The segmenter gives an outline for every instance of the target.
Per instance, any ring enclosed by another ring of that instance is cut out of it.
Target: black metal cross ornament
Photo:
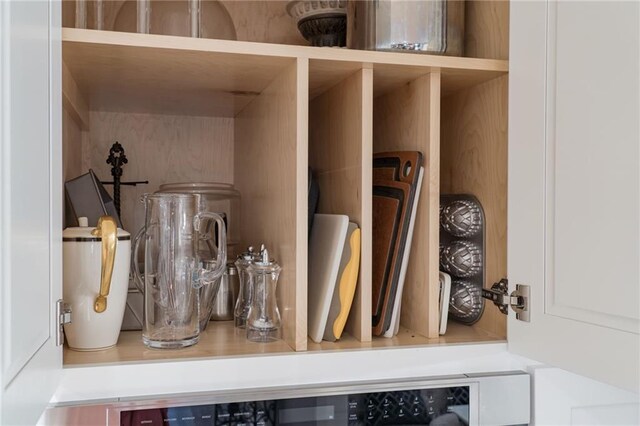
[[[120,188],[121,184],[120,180],[123,174],[122,166],[128,163],[124,148],[122,146],[117,140],[110,149],[108,159],[105,161],[112,166],[111,171],[113,178],[113,182],[114,188],[113,192],[114,204],[118,215],[120,215]]]

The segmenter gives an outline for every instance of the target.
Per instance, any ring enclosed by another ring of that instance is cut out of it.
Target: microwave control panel
[[[120,426],[161,426],[213,425],[220,426],[267,425],[343,425],[347,426],[390,425],[441,425],[460,426],[469,424],[470,412],[470,386],[451,386],[438,388],[362,393],[343,395],[229,403],[130,410],[120,412]]]

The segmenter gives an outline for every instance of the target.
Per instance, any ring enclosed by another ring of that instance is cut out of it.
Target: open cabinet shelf
[[[211,322],[203,334],[199,343],[192,347],[176,350],[155,350],[145,347],[142,342],[139,331],[127,331],[121,332],[117,346],[106,350],[91,352],[78,352],[65,348],[64,361],[66,367],[73,367],[107,365],[142,362],[155,362],[204,359],[216,357],[237,357],[295,353],[286,342],[282,341],[264,344],[248,342],[242,332],[234,327],[232,321]],[[451,323],[448,334],[430,339],[402,326],[398,335],[392,338],[376,338],[368,342],[363,342],[348,334],[336,342],[309,343],[307,352],[378,349],[404,347],[415,347],[431,345],[452,345],[489,342],[495,343],[505,341],[504,337],[497,336],[478,328],[470,327],[457,323]]]
[[[212,322],[196,347],[174,351],[147,350],[142,344],[140,332],[122,332],[116,348],[88,353],[65,350],[64,365],[79,365],[315,351],[347,350],[500,341],[506,338],[506,319],[488,304],[481,322],[471,327],[450,322],[447,334],[438,337],[438,233],[440,192],[471,192],[478,195],[489,217],[487,286],[504,275],[506,254],[506,60],[465,58],[349,50],[72,29],[63,31],[64,179],[70,179],[93,168],[100,177],[110,172],[103,158],[117,139],[127,148],[126,180],[150,180],[150,185],[128,189],[122,193],[122,219],[126,229],[135,233],[143,224],[143,209],[137,200],[144,192],[154,192],[160,184],[181,181],[213,181],[233,183],[242,195],[240,247],[265,243],[283,268],[278,287],[278,303],[283,319],[283,341],[270,344],[252,344],[228,322]],[[372,154],[378,151],[422,150],[426,169],[403,300],[400,333],[392,339],[371,337],[372,263]],[[346,330],[340,342],[312,343],[307,337],[307,209],[308,167],[312,167],[320,185],[319,213],[346,214],[359,225],[362,234],[359,282]]]
[[[443,92],[454,92],[492,79],[508,71],[508,62],[503,60],[467,58],[349,50],[337,48],[322,48],[222,40],[216,40],[63,28],[64,62],[81,92],[74,95],[82,97],[86,106],[93,111],[145,112],[149,113],[206,116],[235,116],[288,66],[298,59],[309,61],[309,94],[313,98],[363,67],[372,68],[378,81],[376,93],[384,92],[400,85],[408,78],[415,78],[433,70],[440,70],[443,77]]]

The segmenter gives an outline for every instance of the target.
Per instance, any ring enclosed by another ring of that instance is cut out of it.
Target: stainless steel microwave
[[[122,399],[115,402],[48,408],[43,418],[44,424],[59,425],[179,426],[208,425],[240,426],[245,425],[341,425],[424,425],[443,426],[528,424],[530,420],[530,376],[522,371],[504,373],[467,375],[411,380],[327,384],[298,387],[265,388],[232,392],[209,392],[202,394],[159,396],[132,400]]]

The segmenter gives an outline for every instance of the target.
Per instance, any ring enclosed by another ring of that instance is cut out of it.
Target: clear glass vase
[[[150,34],[151,4],[151,0],[137,0],[137,7],[136,14],[137,18],[136,25],[136,31],[139,33]]]
[[[87,4],[86,0],[76,0],[75,7],[75,28],[86,29],[87,27]]]

